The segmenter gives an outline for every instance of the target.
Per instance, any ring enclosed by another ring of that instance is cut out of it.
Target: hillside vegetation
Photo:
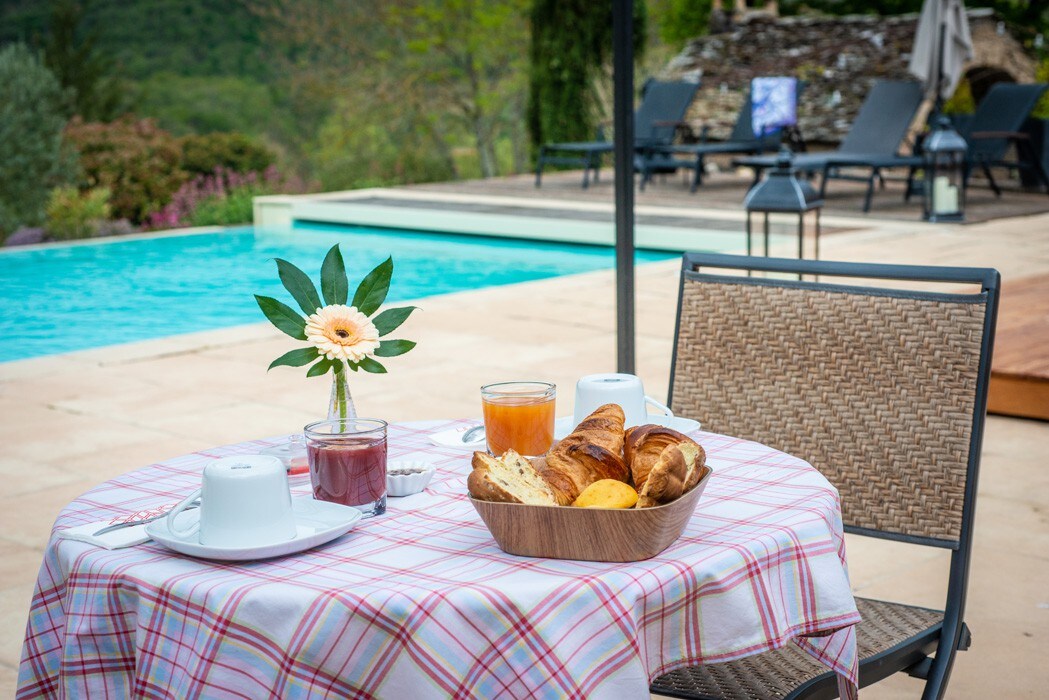
[[[26,105],[19,119],[45,110],[44,124],[67,123],[60,133],[48,133],[29,156],[41,177],[24,186],[44,188],[8,210],[20,212],[20,225],[41,225],[47,211],[77,206],[129,219],[129,226],[185,223],[194,201],[228,197],[233,184],[256,192],[277,189],[336,189],[500,175],[528,171],[538,141],[591,139],[598,125],[610,123],[610,4],[579,0],[0,0],[0,49],[22,46],[27,51],[8,54],[8,70],[16,76],[46,68],[57,78],[61,91],[35,90],[39,103]],[[710,20],[710,0],[635,0],[636,86],[660,69],[691,38],[705,32]],[[829,13],[918,11],[920,0],[780,0],[783,13],[814,10]],[[1047,3],[989,0],[967,4],[992,6],[1021,27],[1031,47],[1047,24]],[[76,186],[84,201],[64,190],[49,209],[42,205],[52,188]],[[10,85],[0,87],[0,101],[16,102]],[[146,180],[121,184],[130,172]],[[11,214],[0,233],[11,234]]]

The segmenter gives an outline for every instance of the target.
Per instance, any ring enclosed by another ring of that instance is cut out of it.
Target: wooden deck
[[[1049,274],[1004,282],[999,311],[987,411],[999,414],[1049,420]]]

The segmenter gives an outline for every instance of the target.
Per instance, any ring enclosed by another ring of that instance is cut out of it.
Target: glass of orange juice
[[[554,437],[556,385],[550,383],[534,381],[512,381],[485,385],[481,388],[483,415],[488,453],[498,456],[511,449],[526,457],[537,457],[545,454],[551,447]]]

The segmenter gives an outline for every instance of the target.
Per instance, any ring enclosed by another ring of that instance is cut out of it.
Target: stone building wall
[[[752,77],[792,75],[806,82],[799,100],[799,126],[805,139],[814,143],[837,143],[845,135],[872,84],[878,79],[913,80],[907,69],[919,15],[822,17],[774,17],[767,13],[754,13],[726,31],[695,39],[662,71],[661,79],[699,78],[702,86],[687,116],[694,127],[709,125],[712,137],[723,137],[729,133]],[[1032,82],[1036,64],[989,10],[969,11],[975,57],[969,67],[993,67],[1017,82]]]

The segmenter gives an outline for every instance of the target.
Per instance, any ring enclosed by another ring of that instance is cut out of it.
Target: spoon
[[[471,428],[464,433],[461,438],[463,443],[470,443],[484,433],[484,425],[482,424]]]

